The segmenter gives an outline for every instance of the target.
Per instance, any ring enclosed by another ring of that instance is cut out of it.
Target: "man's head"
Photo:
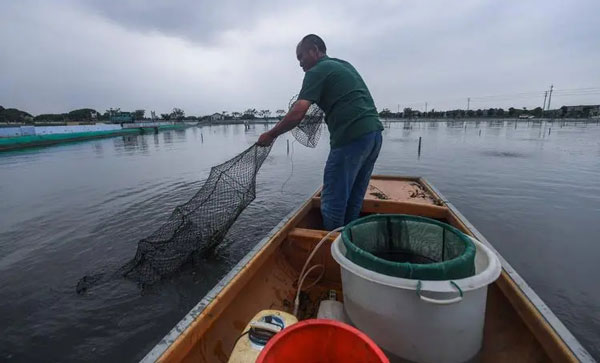
[[[297,58],[301,66],[305,72],[312,68],[317,62],[321,58],[326,55],[326,47],[324,41],[318,36],[314,34],[309,34],[304,37],[299,43],[297,47],[296,52]]]

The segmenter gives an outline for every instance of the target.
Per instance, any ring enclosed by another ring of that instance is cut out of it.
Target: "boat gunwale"
[[[420,183],[454,215],[476,238],[490,248],[499,257],[503,270],[521,292],[558,336],[574,357],[583,362],[591,362],[595,361],[587,351],[543,301],[515,270],[489,242],[467,219],[454,205],[445,198],[443,194],[423,177],[384,175],[372,175],[372,179],[380,179],[414,181]],[[297,208],[290,212],[257,243],[190,311],[142,358],[141,362],[152,362],[159,361],[165,353],[194,322],[216,298],[239,274],[253,258],[257,256],[290,221],[304,210],[312,208],[314,201],[320,195],[321,187],[316,192]]]

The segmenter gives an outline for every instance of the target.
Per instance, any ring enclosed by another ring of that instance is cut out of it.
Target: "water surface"
[[[259,174],[256,200],[245,210],[223,243],[199,263],[141,293],[135,283],[119,279],[97,287],[82,297],[75,293],[76,282],[85,274],[114,271],[134,255],[138,240],[148,235],[164,221],[175,206],[188,200],[197,191],[211,166],[222,162],[250,146],[267,127],[254,124],[249,131],[240,125],[195,128],[135,136],[118,137],[0,154],[0,326],[4,327],[0,342],[0,360],[7,361],[128,361],[142,358],[253,245],[320,185],[328,147],[326,132],[315,150],[305,148],[284,135],[277,142]],[[596,358],[600,357],[600,293],[596,279],[600,271],[600,127],[593,123],[473,122],[387,123],[383,148],[374,172],[384,174],[421,175],[435,185],[495,246]],[[291,153],[286,153],[286,139],[290,139]],[[419,136],[422,140],[421,155],[417,154]]]

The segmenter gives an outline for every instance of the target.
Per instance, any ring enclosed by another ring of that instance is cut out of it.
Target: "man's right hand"
[[[294,104],[289,112],[285,115],[283,119],[270,130],[262,134],[259,138],[256,144],[260,146],[270,146],[278,136],[294,128],[302,121],[312,102],[310,101],[299,99]]]
[[[270,146],[276,138],[271,135],[270,131],[264,132],[266,133],[261,134],[257,142],[256,141],[256,145],[261,146]]]

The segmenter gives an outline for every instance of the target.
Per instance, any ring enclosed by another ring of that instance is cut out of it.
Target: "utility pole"
[[[547,109],[546,108],[546,100],[548,93],[548,91],[545,91],[544,99],[543,110]]]
[[[426,101],[425,103],[425,113],[427,113],[427,107],[428,103]]]
[[[551,85],[549,93],[548,106],[548,110],[550,110],[551,98],[553,90],[553,85]]]
[[[470,105],[470,97],[468,98],[467,111],[469,111]]]
[[[398,115],[400,112],[400,105],[399,104],[397,105],[398,109]]]

